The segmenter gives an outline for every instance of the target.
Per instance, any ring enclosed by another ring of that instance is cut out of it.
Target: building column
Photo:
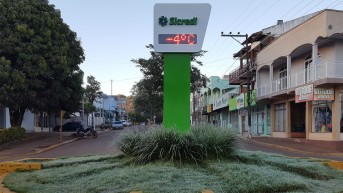
[[[335,99],[332,103],[332,140],[335,141],[340,140],[340,124],[341,108],[340,93],[340,89],[335,88]]]
[[[271,133],[271,137],[273,137],[273,132],[275,132],[275,105],[273,104],[271,104],[270,110],[271,122],[270,120]]]
[[[306,104],[306,108],[305,117],[306,115],[305,121],[305,125],[306,139],[309,139],[309,135],[312,129],[312,113],[313,115],[312,110],[312,101],[307,101]]]
[[[318,62],[318,44],[316,43],[315,42],[312,46],[312,61],[315,66]]]
[[[273,75],[273,65],[270,65],[270,90],[272,94],[272,89]]]
[[[286,102],[286,134],[288,138],[291,138],[291,107],[290,102],[288,99]]]
[[[291,82],[291,76],[290,78],[291,72],[291,57],[289,54],[287,57],[287,88],[290,88]]]
[[[260,78],[259,73],[260,72],[256,71],[256,90],[260,85]]]
[[[264,113],[263,118],[264,118],[263,122],[264,126],[264,135],[268,135],[267,134],[268,125],[267,127],[268,120],[267,122],[268,114],[267,115],[268,111],[267,105],[264,105],[264,112],[263,110]]]
[[[243,126],[242,119],[242,118],[240,114],[239,113],[239,109],[237,113],[238,115],[238,120],[239,130],[242,135],[243,135],[244,131],[243,132],[243,127],[242,124]]]

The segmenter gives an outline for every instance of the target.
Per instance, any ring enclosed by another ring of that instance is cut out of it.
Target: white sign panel
[[[219,109],[222,108],[229,106],[229,94],[224,94],[224,95],[215,100],[213,106],[213,110]]]
[[[245,108],[244,107],[244,93],[241,93],[240,95],[236,97],[237,99],[237,109]]]
[[[154,9],[154,48],[156,52],[163,53],[195,53],[200,52],[203,44],[204,38],[206,31],[211,9],[211,5],[206,3],[200,4],[155,4]]]

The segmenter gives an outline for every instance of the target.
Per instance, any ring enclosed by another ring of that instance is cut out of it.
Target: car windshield
[[[123,122],[119,121],[115,121],[114,124],[121,124]]]

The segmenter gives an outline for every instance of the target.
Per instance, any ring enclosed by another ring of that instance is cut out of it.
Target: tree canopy
[[[142,113],[151,120],[153,120],[153,116],[158,116],[157,119],[162,121],[161,117],[163,108],[164,76],[164,60],[162,56],[158,55],[152,50],[154,46],[150,45],[146,47],[150,50],[151,55],[149,59],[140,58],[130,60],[134,63],[136,63],[140,70],[143,74],[143,78],[133,86],[132,91],[134,107],[136,111]],[[194,64],[202,65],[202,62],[196,58],[203,56],[206,51],[202,51],[198,57],[192,57],[191,74],[191,92],[194,92],[200,89],[201,87],[206,86],[207,79]]]
[[[85,91],[85,95],[89,102],[92,104],[94,103],[95,99],[100,98],[102,95],[101,86],[100,82],[97,81],[94,76],[90,75],[91,76],[87,76],[87,83]]]
[[[85,60],[84,52],[76,33],[71,30],[68,25],[64,23],[61,17],[60,11],[55,9],[53,5],[49,5],[48,0],[0,0],[0,69],[5,70],[0,73],[0,83],[1,87],[0,104],[9,108],[10,112],[12,126],[20,126],[23,118],[24,112],[28,110],[53,113],[63,109],[68,112],[74,112],[79,110],[82,92],[83,73],[78,66]]]

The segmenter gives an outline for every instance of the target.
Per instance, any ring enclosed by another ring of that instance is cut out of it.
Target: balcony
[[[253,63],[250,67],[245,63],[242,68],[238,67],[233,70],[229,75],[229,84],[232,85],[240,85],[245,82],[248,76],[247,71],[249,68],[253,70],[255,69],[255,64],[253,61]]]
[[[343,61],[338,61],[334,62],[324,62],[310,67],[306,69],[292,74],[285,77],[274,80],[271,84],[266,85],[257,87],[257,100],[261,100],[267,98],[271,98],[271,97],[286,93],[293,92],[295,88],[300,87],[306,84],[313,83],[316,85],[343,83]]]

